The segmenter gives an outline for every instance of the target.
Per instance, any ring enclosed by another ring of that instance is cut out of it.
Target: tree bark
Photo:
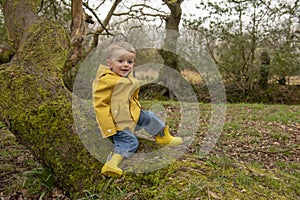
[[[85,34],[84,14],[82,6],[82,0],[72,0],[71,13],[72,17],[71,30],[71,49],[68,56],[67,60],[63,69],[63,73],[67,72],[68,71],[73,67],[81,60],[82,56],[82,44],[84,40]]]
[[[159,73],[159,81],[163,81],[161,82],[167,87],[162,90],[162,95],[168,96],[172,99],[175,98],[173,91],[180,90],[180,81],[174,79],[177,77],[171,74],[173,74],[172,70],[176,70],[179,71],[178,66],[178,57],[176,53],[177,41],[178,37],[180,36],[179,31],[179,26],[181,18],[182,11],[181,6],[182,0],[163,0],[167,5],[171,12],[166,18],[166,37],[164,43],[163,49],[159,52],[164,60],[164,64],[170,68],[163,68]]]
[[[261,62],[260,71],[260,77],[259,84],[262,89],[267,89],[268,85],[268,79],[270,63],[270,59],[269,55],[267,51],[263,51],[261,54],[260,58]]]
[[[5,23],[7,28],[9,39],[11,41],[13,41],[13,46],[16,50],[17,49],[21,41],[26,35],[26,31],[29,27],[30,25],[36,21],[38,16],[37,15],[38,7],[40,4],[41,0],[24,1],[4,0],[3,3],[3,7],[5,19]],[[22,8],[26,8],[26,10],[24,9]]]
[[[62,75],[62,70],[68,54],[69,46],[69,40],[62,26],[54,22],[38,18],[35,12],[39,3],[33,0],[29,1],[19,0],[6,0],[4,3],[4,12],[10,39],[12,39],[17,49],[15,56],[9,63],[0,66],[0,80],[1,84],[0,91],[0,110],[1,108],[0,120],[4,122],[11,132],[15,135],[19,142],[29,148],[38,160],[52,171],[61,186],[70,194],[74,197],[81,193],[84,187],[86,190],[103,177],[99,172],[102,164],[89,154],[79,138],[75,131],[72,112],[71,97],[71,93],[63,86]]]

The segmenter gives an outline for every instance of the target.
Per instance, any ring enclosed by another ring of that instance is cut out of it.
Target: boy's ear
[[[109,59],[105,60],[107,61],[107,65],[110,66],[112,63],[113,62]]]

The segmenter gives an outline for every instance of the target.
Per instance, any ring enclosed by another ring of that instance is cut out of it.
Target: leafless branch
[[[42,0],[40,4],[40,9],[39,7],[38,13],[41,12],[42,9],[44,4],[44,0]]]
[[[106,27],[108,24],[113,15],[114,12],[116,8],[121,1],[122,0],[115,0],[115,1],[112,6],[103,22],[103,25]],[[98,32],[100,32],[99,28],[97,31]]]
[[[136,13],[141,13],[142,16],[158,17],[164,19],[167,17],[167,13],[163,11],[156,9],[151,6],[144,4],[136,4],[134,5],[133,5],[128,8],[129,10],[126,12],[115,13],[112,15],[117,16],[121,16],[128,15],[135,16],[138,14]],[[154,14],[142,11],[145,9],[149,9],[155,12],[157,13],[155,14]]]
[[[99,24],[100,24],[101,28],[101,29],[105,31],[107,35],[112,35],[107,29],[106,27],[101,21],[98,16],[95,12],[94,9],[91,8],[87,3],[83,3],[84,7],[90,11],[96,19]],[[98,34],[99,35],[98,33],[94,33],[94,34]]]

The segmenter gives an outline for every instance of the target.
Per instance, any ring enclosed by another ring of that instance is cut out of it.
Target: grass
[[[300,106],[252,104],[228,104],[226,116],[222,134],[210,154],[203,156],[200,148],[208,129],[211,115],[211,104],[199,104],[200,114],[198,130],[186,154],[182,155],[175,163],[161,170],[145,174],[138,175],[126,174],[120,179],[108,179],[105,188],[86,191],[81,200],[100,199],[247,199],[300,199],[300,137]],[[18,191],[22,191],[23,195],[30,198],[49,197],[54,196],[58,199],[67,199],[62,191],[58,190],[50,173],[39,165],[22,146],[18,144],[13,136],[0,123],[1,135],[0,151],[1,159],[0,169],[1,181],[0,196],[7,197],[13,196]],[[173,101],[160,102],[156,101],[143,101],[143,106],[147,109],[154,105],[153,110],[164,111],[172,133],[175,134],[181,119],[179,104]],[[184,127],[187,131],[190,127]]]
[[[43,199],[43,196],[52,194],[55,190],[54,185],[55,181],[53,175],[46,169],[41,166],[34,158],[28,150],[18,143],[12,133],[5,128],[3,124],[0,124],[0,157],[1,161],[0,166],[0,199],[6,197],[5,199],[9,197],[13,199],[21,199],[20,195],[34,199]]]

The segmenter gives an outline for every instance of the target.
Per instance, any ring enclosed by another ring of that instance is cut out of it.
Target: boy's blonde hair
[[[119,51],[125,51],[123,50],[136,54],[136,52],[134,48],[130,43],[122,41],[117,41],[119,42],[115,42],[108,46],[105,51],[105,55],[107,59],[112,59],[114,54]]]

